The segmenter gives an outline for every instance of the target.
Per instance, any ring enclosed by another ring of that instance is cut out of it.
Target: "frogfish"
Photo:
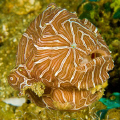
[[[16,60],[16,67],[13,69],[8,77],[8,82],[12,87],[20,92],[20,95],[27,95],[36,105],[41,107],[45,107],[49,109],[62,110],[74,111],[82,109],[90,105],[94,102],[100,99],[104,93],[104,89],[107,84],[107,81],[109,77],[108,71],[112,70],[114,66],[110,50],[96,27],[92,23],[86,19],[80,20],[75,13],[72,13],[65,9],[58,7],[53,3],[50,3],[47,7],[42,13],[35,18],[26,31],[22,36],[19,43],[18,48]]]

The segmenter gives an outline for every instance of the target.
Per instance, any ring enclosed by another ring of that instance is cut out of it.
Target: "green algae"
[[[115,19],[120,19],[120,8],[118,9],[117,10],[114,14],[113,17]]]
[[[116,92],[112,94],[111,94],[110,98],[102,98],[98,101],[100,101],[107,106],[107,109],[117,108],[120,107],[120,93]]]
[[[99,116],[100,120],[102,120],[107,119],[107,115],[109,115],[111,110],[113,110],[111,111],[115,110],[115,113],[113,113],[117,115],[110,116],[108,117],[113,117],[110,119],[115,119],[116,116],[116,119],[119,119],[120,117],[117,116],[119,116],[119,112],[120,110],[118,109],[120,106],[120,93],[116,92],[115,92],[113,93],[108,97],[110,98],[102,98],[98,101],[101,101],[106,107],[106,109],[102,109],[96,112],[98,113],[95,113]],[[97,120],[99,120],[98,118]]]
[[[113,18],[118,19],[116,18],[120,18],[120,0],[113,0],[112,4],[110,6],[114,11],[114,12],[113,15],[114,13]]]
[[[111,2],[108,2],[103,5],[103,6],[105,10],[105,12],[110,12],[111,10],[111,6],[110,8]]]

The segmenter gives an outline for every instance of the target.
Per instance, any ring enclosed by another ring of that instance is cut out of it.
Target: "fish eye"
[[[12,73],[11,73],[8,78],[9,82],[13,83],[16,79],[16,76]]]

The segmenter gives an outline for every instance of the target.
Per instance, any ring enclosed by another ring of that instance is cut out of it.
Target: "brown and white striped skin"
[[[68,103],[73,106],[65,109],[68,110],[77,110],[83,108],[87,106],[96,100],[100,91],[99,91],[94,94],[91,93],[90,88],[93,88],[98,85],[101,85],[109,78],[108,71],[112,70],[114,66],[110,52],[105,42],[99,33],[96,27],[86,19],[79,20],[75,14],[71,13],[65,9],[59,8],[54,4],[50,4],[45,11],[36,18],[30,25],[26,31],[23,35],[19,43],[18,49],[17,60],[17,68],[12,71],[8,79],[9,84],[14,88],[20,90],[22,95],[22,89],[26,86],[31,86],[32,83],[40,81],[44,83],[46,87],[51,88],[50,92],[46,93],[40,98],[36,97],[37,100],[32,101],[38,101],[42,103],[45,107],[56,109],[60,109],[59,105],[56,106],[54,103],[56,102],[60,103]],[[29,96],[33,96],[33,92],[28,92]],[[40,104],[36,104],[40,106]]]

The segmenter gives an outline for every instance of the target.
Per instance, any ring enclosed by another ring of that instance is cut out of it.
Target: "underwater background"
[[[120,120],[120,0],[43,0],[0,0],[0,120]],[[12,69],[15,67],[16,60],[16,56],[18,43],[22,35],[28,27],[31,22],[44,10],[46,9],[47,5],[53,1],[56,5],[66,9],[71,12],[76,12],[79,19],[86,18],[96,26],[109,47],[114,61],[115,66],[113,70],[109,72],[110,76],[106,90],[104,96],[98,101],[94,103],[86,109],[75,112],[67,112],[54,110],[50,110],[43,108],[41,108],[32,103],[26,97],[26,101],[23,100],[23,104],[19,105],[15,105],[14,102],[20,98],[19,93],[10,86],[7,81],[7,77]],[[13,102],[9,103],[6,101],[11,99]]]

